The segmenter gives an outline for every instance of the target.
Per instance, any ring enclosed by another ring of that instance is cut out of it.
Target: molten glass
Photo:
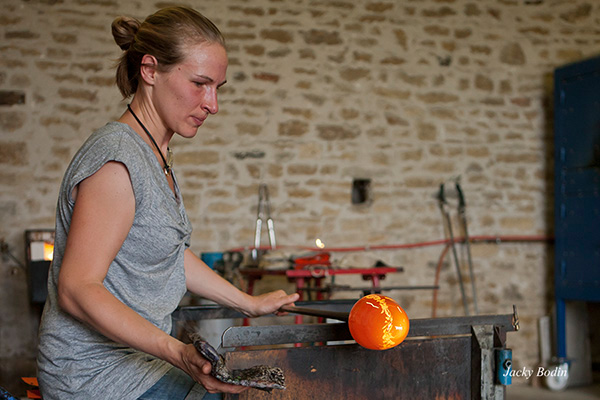
[[[350,333],[355,341],[360,345],[366,348],[376,350],[385,350],[396,346],[402,342],[407,336],[409,329],[409,318],[403,309],[392,299],[386,296],[375,294],[371,294],[360,299],[353,307],[350,312],[348,321]]]

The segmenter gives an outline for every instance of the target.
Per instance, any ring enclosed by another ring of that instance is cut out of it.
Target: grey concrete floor
[[[595,400],[600,399],[600,383],[595,383],[592,385],[572,388],[568,388],[562,391],[552,391],[544,387],[535,387],[525,384],[516,383],[507,387],[506,392],[506,400],[591,400]]]

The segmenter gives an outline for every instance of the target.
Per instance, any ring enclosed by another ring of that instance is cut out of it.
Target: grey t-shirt
[[[74,204],[71,194],[76,185],[93,174],[109,161],[122,162],[128,169],[135,197],[135,215],[133,224],[121,248],[109,268],[103,285],[117,298],[165,332],[171,332],[171,315],[186,291],[184,268],[184,251],[188,248],[192,228],[184,208],[175,178],[176,195],[169,187],[162,168],[149,145],[126,124],[111,122],[92,134],[77,153],[66,171],[60,190],[57,208],[54,258],[49,272],[48,293],[39,333],[38,376],[44,400],[87,399],[136,399],[161,378],[171,365],[159,359],[110,340],[61,310],[57,301],[57,283]]]

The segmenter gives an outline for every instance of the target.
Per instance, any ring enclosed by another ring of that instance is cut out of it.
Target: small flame
[[[55,246],[51,243],[44,242],[44,260],[48,261],[52,261],[53,257],[54,247]]]
[[[322,249],[326,246],[325,245],[321,240],[322,239],[317,238],[315,242],[317,247],[321,249]]]

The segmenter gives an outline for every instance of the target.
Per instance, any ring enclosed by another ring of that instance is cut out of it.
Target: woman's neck
[[[170,140],[173,136],[173,132],[169,132],[163,125],[157,122],[159,119],[157,114],[152,107],[148,107],[136,102],[134,98],[129,106],[132,109],[125,111],[118,121],[126,124],[133,128],[136,133],[155,150],[155,146],[152,142],[153,138],[163,155],[166,155]]]

